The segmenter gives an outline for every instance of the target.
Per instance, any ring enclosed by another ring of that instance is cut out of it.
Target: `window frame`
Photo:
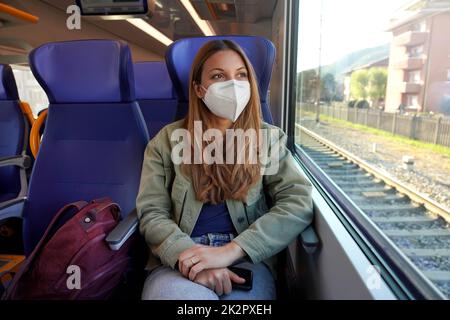
[[[314,186],[332,209],[340,221],[372,264],[380,267],[381,276],[398,299],[446,299],[445,295],[440,291],[433,284],[400,250],[322,170],[295,142],[295,136],[297,96],[297,70],[298,40],[300,31],[299,19],[300,1],[292,0],[287,0],[286,29],[286,34],[290,36],[286,40],[286,85],[284,89],[285,97],[285,111],[284,128],[288,136],[288,146],[296,160]]]
[[[408,49],[408,57],[413,58],[419,58],[423,56],[424,54],[424,45],[422,44],[414,46],[413,46]],[[421,48],[420,49],[420,50],[417,49]]]
[[[35,118],[44,110],[48,108],[49,102],[47,95],[45,91],[35,77],[31,70],[30,66],[21,65],[17,64],[10,64],[13,71],[17,88],[19,94],[20,100],[27,102],[31,106],[32,113]],[[30,81],[33,82],[33,86],[23,86],[24,82],[30,83]],[[32,77],[27,77],[26,79],[22,78],[23,73],[27,73]]]
[[[413,24],[413,28],[412,28],[414,32],[426,32],[427,30],[427,21],[423,19]]]
[[[421,72],[422,74],[421,70],[411,70],[413,71],[408,71],[408,78],[406,82],[417,84],[422,84],[423,82]],[[417,78],[419,79],[416,79]]]
[[[419,106],[419,95],[417,94],[406,94],[406,106],[412,108],[418,108]],[[414,101],[416,102],[414,105]]]

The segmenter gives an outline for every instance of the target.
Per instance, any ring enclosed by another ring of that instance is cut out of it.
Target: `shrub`
[[[354,107],[356,102],[358,101],[355,100],[350,100],[347,105],[348,105],[349,108],[353,108]]]
[[[355,105],[356,108],[362,109],[366,109],[370,107],[369,102],[366,100],[358,100]]]

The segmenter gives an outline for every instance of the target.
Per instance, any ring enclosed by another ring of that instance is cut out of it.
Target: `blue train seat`
[[[27,181],[26,170],[30,165],[30,158],[26,155],[27,151],[29,130],[29,124],[20,107],[19,97],[12,69],[9,65],[0,64],[0,169],[0,220],[12,217],[20,217],[27,190]]]
[[[134,64],[136,98],[141,108],[142,113],[146,122],[149,133],[150,139],[154,137],[164,126],[174,121],[177,108],[177,100],[170,77],[169,76],[165,62],[161,61],[154,61],[150,62],[140,62]]]
[[[30,182],[28,198],[24,208],[23,219],[24,244],[25,254],[29,255],[39,240],[54,214],[64,205],[74,201],[87,200],[108,196],[120,205],[123,217],[135,208],[135,202],[139,185],[144,151],[149,138],[144,119],[135,98],[133,66],[129,47],[120,41],[106,40],[85,40],[48,43],[32,51],[30,55],[30,65],[34,75],[47,94],[50,103],[44,136],[39,150]]]
[[[241,46],[247,55],[254,68],[258,81],[261,103],[262,115],[264,120],[269,123],[273,123],[273,121],[269,106],[268,95],[269,87],[275,55],[275,47],[272,42],[263,37],[253,36],[212,36],[208,37],[185,38],[172,43],[168,48],[166,54],[166,64],[177,94],[179,103],[177,113],[177,119],[182,118],[187,113],[189,94],[189,77],[192,64],[196,54],[201,47],[207,42],[213,40],[232,40]]]

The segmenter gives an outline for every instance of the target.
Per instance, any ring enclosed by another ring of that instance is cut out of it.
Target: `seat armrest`
[[[301,244],[305,251],[309,254],[314,254],[317,250],[319,246],[319,240],[317,235],[312,225],[310,225],[298,236],[298,240]]]
[[[5,202],[0,202],[0,220],[2,220],[13,217],[21,218],[22,216],[23,205],[27,199],[26,197],[16,197],[16,198],[4,201]]]
[[[109,245],[110,249],[115,251],[119,250],[122,246],[135,231],[138,225],[138,221],[137,210],[133,208],[133,211],[128,214],[108,235],[106,239]]]
[[[14,206],[27,200],[26,196],[28,187],[27,182],[26,170],[31,166],[31,158],[26,155],[17,155],[19,156],[4,157],[0,158],[0,167],[11,166],[16,166],[20,167],[20,179],[21,189],[19,193],[16,198],[0,202],[0,210],[4,212],[0,212],[0,219],[5,219],[9,217],[21,217],[22,211],[11,211],[13,206]]]
[[[24,202],[27,200],[27,197],[16,197],[16,198],[4,201],[5,202],[0,202],[0,210],[4,209],[19,203]]]
[[[28,169],[29,168],[31,164],[31,160],[29,156],[25,155],[21,155],[17,156],[7,157],[0,158],[0,167],[9,166],[16,166],[20,167],[24,169]]]

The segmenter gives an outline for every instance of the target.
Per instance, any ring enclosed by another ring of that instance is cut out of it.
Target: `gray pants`
[[[267,267],[262,263],[254,264],[246,262],[235,265],[253,270],[253,287],[251,291],[234,290],[228,295],[218,296],[215,292],[204,286],[191,281],[183,276],[180,272],[165,266],[158,267],[150,273],[145,282],[142,294],[142,300],[237,300],[272,300],[276,298],[276,292],[275,283],[271,273]]]

